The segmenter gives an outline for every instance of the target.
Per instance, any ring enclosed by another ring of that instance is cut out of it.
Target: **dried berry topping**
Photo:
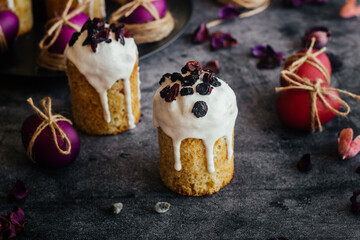
[[[211,77],[209,82],[212,86],[217,87],[221,86],[221,82],[219,81],[218,80],[214,75],[213,77]]]
[[[207,114],[208,108],[207,104],[205,103],[207,102],[202,101],[199,101],[195,102],[195,103],[193,107],[192,112],[197,118],[203,117]]]
[[[86,30],[87,30],[89,24],[91,24],[91,20],[89,17],[88,19],[84,24],[81,29],[81,32],[85,31]]]
[[[176,98],[179,92],[180,85],[176,83],[177,84],[175,84],[171,87],[169,92],[167,94],[165,98],[166,103],[167,102],[171,102],[175,100],[176,100]]]
[[[356,190],[358,191],[353,192],[353,196],[350,199],[352,205],[351,207],[353,208],[351,208],[353,212],[357,213],[360,212],[360,204],[357,200],[357,198],[360,194],[360,190]]]
[[[209,70],[214,73],[218,73],[220,71],[220,67],[218,62],[217,60],[213,60],[211,61],[210,61],[207,63],[206,64],[203,68],[203,70]]]
[[[201,95],[209,95],[210,93],[210,85],[206,83],[201,83],[196,86],[196,91]]]
[[[166,78],[170,78],[171,76],[171,74],[169,73],[165,73],[167,74],[164,74],[161,78],[159,82],[160,85],[164,82]]]
[[[186,63],[185,67],[188,71],[192,72],[197,71],[197,72],[201,70],[201,66],[199,62],[195,61],[190,61]]]
[[[203,82],[210,84],[210,78],[213,77],[214,73],[206,72],[203,74]]]
[[[178,80],[180,80],[180,82],[183,78],[181,74],[176,72],[175,72],[171,75],[171,79],[173,83],[174,82]]]
[[[185,87],[187,88],[182,88],[180,92],[180,94],[181,96],[192,95],[194,92],[193,88],[191,88]]]
[[[80,33],[78,32],[74,32],[69,42],[69,46],[72,47],[78,39],[80,35]]]
[[[297,165],[297,166],[299,170],[299,171],[304,172],[309,171],[311,167],[310,154],[305,154],[299,161]]]
[[[199,75],[189,75],[185,77],[183,77],[183,79],[181,81],[182,86],[191,86],[195,84],[195,83],[199,77]]]
[[[161,98],[165,98],[168,93],[170,90],[170,85],[168,85],[160,91],[160,94]]]

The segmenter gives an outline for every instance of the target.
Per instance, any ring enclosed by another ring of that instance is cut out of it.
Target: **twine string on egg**
[[[324,81],[321,79],[317,79],[316,83],[312,83],[309,79],[303,78],[296,74],[295,71],[304,63],[310,59],[316,62],[312,65],[320,71],[324,69],[327,74],[325,67],[320,61],[315,61],[317,54],[313,54],[312,52],[316,39],[312,37],[312,41],[310,46],[306,53],[302,54],[293,54],[297,56],[295,57],[290,56],[290,59],[296,60],[291,64],[289,68],[281,71],[281,77],[292,85],[289,86],[276,88],[276,92],[291,90],[302,90],[309,91],[310,97],[310,113],[311,131],[315,132],[317,127],[322,132],[322,128],[318,111],[317,106],[317,99],[318,97],[330,111],[335,114],[341,116],[347,116],[351,109],[349,105],[346,102],[336,95],[335,95],[330,92],[337,92],[345,94],[358,100],[360,100],[360,96],[349,92],[344,90],[339,89],[326,86],[322,88],[321,83]],[[332,107],[326,98],[326,96],[330,97],[334,99],[340,103],[346,110],[343,112]],[[325,51],[327,49],[323,48],[316,53],[320,52],[319,54]],[[330,76],[327,81],[330,82]]]
[[[39,114],[42,119],[44,119],[42,123],[38,126],[33,135],[30,141],[27,149],[27,153],[30,159],[35,163],[37,162],[33,158],[33,147],[37,138],[45,128],[49,127],[51,131],[54,143],[55,143],[56,147],[61,154],[68,155],[70,154],[72,146],[71,147],[71,142],[69,138],[59,126],[56,122],[62,121],[67,122],[72,125],[71,121],[61,115],[52,115],[51,108],[51,100],[50,96],[45,98],[40,101],[45,112],[43,112],[38,108],[34,105],[32,98],[27,99],[27,101],[34,110]],[[66,150],[61,149],[58,142],[57,133],[59,133],[62,140],[66,142],[68,146]]]
[[[0,52],[3,52],[7,50],[8,46],[6,39],[1,26],[0,27]]]
[[[268,8],[270,4],[270,0],[217,0],[225,4],[233,4],[239,7],[250,9],[253,9],[248,11],[239,14],[237,18],[244,18],[252,16],[262,12],[263,11]],[[206,24],[206,27],[209,28],[216,26],[220,24],[227,19],[218,19],[210,22]]]
[[[131,33],[133,33],[135,41],[138,44],[158,41],[169,35],[174,28],[175,22],[170,12],[167,10],[165,14],[161,19],[156,7],[151,3],[156,0],[134,0],[124,5],[117,10],[112,15],[110,19],[110,24],[115,23],[120,20],[124,17],[130,16],[137,8],[141,6],[145,8],[151,15],[155,20],[144,23],[132,24],[124,24],[126,29]]]

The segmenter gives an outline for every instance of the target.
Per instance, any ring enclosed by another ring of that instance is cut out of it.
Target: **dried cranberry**
[[[360,190],[356,190],[358,191],[353,192],[353,196],[350,199],[352,206],[352,208],[351,208],[353,212],[357,213],[360,212],[360,204],[357,200],[357,198],[360,194]]]
[[[199,101],[195,102],[195,103],[193,107],[192,112],[197,118],[203,117],[207,114],[208,108],[207,104],[205,103],[207,102],[202,101]]]
[[[209,82],[212,86],[217,87],[221,86],[221,82],[220,81],[219,82],[217,78],[213,76],[214,77],[211,77]]]
[[[210,85],[206,83],[201,83],[196,86],[196,91],[201,95],[209,95],[210,93]]]
[[[100,31],[93,36],[93,40],[97,42],[98,43],[105,41],[109,38],[109,31],[107,30],[102,30]]]
[[[170,85],[167,85],[167,86],[163,88],[160,92],[160,94],[161,98],[165,98],[168,93],[170,90]]]
[[[72,47],[78,39],[80,35],[80,33],[78,32],[74,32],[69,42],[69,46]]]
[[[192,72],[196,71],[200,71],[201,70],[201,66],[199,62],[197,61],[190,61],[186,63],[185,67],[188,71]]]
[[[181,96],[192,95],[194,92],[193,88],[185,87],[187,88],[182,88],[180,92],[180,94]]]
[[[203,68],[203,70],[210,70],[214,73],[218,73],[220,71],[220,67],[218,61],[216,60],[211,60],[213,61],[209,61]]]
[[[178,80],[180,80],[180,82],[183,78],[181,74],[176,72],[175,72],[171,75],[171,79],[173,83],[174,82]]]
[[[195,83],[199,77],[199,75],[189,75],[185,77],[183,77],[183,79],[181,81],[182,86],[191,86],[195,84]]]
[[[299,171],[304,172],[309,171],[311,167],[310,155],[309,153],[302,156],[302,157],[299,161],[297,165],[297,168],[298,166]]]
[[[171,102],[175,100],[176,100],[176,98],[179,92],[180,85],[176,83],[177,84],[175,84],[171,87],[169,92],[167,94],[165,98],[166,103],[167,102]]]

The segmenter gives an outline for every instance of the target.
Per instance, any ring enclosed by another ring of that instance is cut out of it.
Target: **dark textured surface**
[[[257,44],[267,43],[288,55],[301,47],[299,40],[306,28],[315,25],[325,25],[332,31],[333,37],[327,48],[344,59],[344,70],[332,75],[332,85],[360,95],[359,72],[360,36],[359,19],[342,20],[338,18],[338,12],[344,1],[332,1],[324,6],[306,6],[300,9],[283,9],[279,1],[273,1],[271,7],[266,12],[247,19],[231,21],[217,28],[225,31],[230,29],[239,42],[238,46],[229,50],[209,51],[209,44],[191,45],[188,41],[188,36],[183,36],[166,49],[141,62],[142,117],[137,129],[115,136],[96,137],[80,133],[82,150],[76,162],[65,169],[57,170],[43,169],[31,164],[26,157],[20,138],[21,123],[32,112],[26,102],[26,98],[32,96],[37,103],[42,97],[49,95],[54,99],[53,109],[71,118],[69,90],[65,79],[40,81],[23,79],[10,81],[1,76],[0,101],[0,215],[9,212],[14,205],[20,206],[25,212],[28,223],[25,232],[17,239],[194,239],[267,239],[278,235],[292,239],[360,239],[359,216],[351,212],[349,199],[353,191],[360,188],[360,175],[354,172],[359,165],[359,156],[342,162],[337,154],[337,134],[342,128],[351,127],[359,134],[360,104],[354,100],[344,96],[352,107],[352,111],[347,118],[336,117],[327,125],[322,133],[310,134],[288,130],[279,123],[275,111],[276,94],[273,89],[279,85],[279,68],[272,70],[256,70],[256,59],[249,56],[250,48]],[[237,95],[239,111],[235,129],[235,173],[232,182],[215,195],[203,197],[182,197],[167,190],[161,183],[158,168],[158,150],[156,130],[152,124],[152,97],[158,86],[158,81],[163,73],[179,71],[185,62],[194,59],[204,63],[213,59],[218,59],[222,68],[220,77],[228,82]],[[211,1],[197,0],[189,32],[202,22],[210,20],[216,16],[220,5]],[[29,187],[29,194],[25,200],[18,202],[10,201],[5,197],[17,179],[22,179]],[[301,173],[296,168],[297,162],[304,153],[311,153],[313,166],[309,173]],[[172,205],[169,212],[161,215],[153,212],[152,207],[159,201],[169,201]],[[124,208],[120,214],[115,216],[107,213],[105,208],[115,202],[123,202]]]

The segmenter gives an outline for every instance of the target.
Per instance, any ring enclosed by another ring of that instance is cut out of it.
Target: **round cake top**
[[[202,139],[205,145],[212,146],[220,138],[225,136],[231,140],[238,111],[235,94],[228,84],[218,78],[210,71],[202,70],[200,64],[195,61],[190,61],[182,68],[181,73],[166,74],[161,78],[160,83],[161,87],[156,91],[153,101],[153,122],[156,127],[160,127],[166,134],[172,138],[174,144],[181,142],[181,140],[188,138],[195,138]],[[227,153],[231,156],[233,151]],[[175,166],[179,171],[180,166]],[[210,173],[213,170],[209,168]]]

